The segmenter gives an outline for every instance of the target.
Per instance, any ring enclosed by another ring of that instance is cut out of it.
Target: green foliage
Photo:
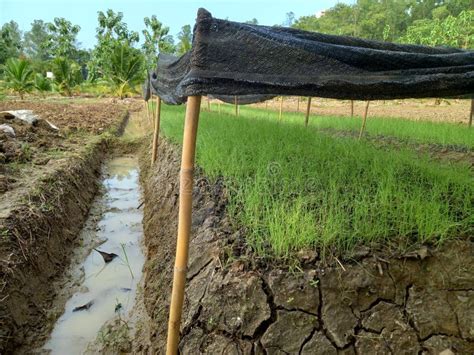
[[[43,95],[43,97],[46,92],[50,92],[52,87],[51,86],[51,81],[40,73],[37,73],[34,78],[34,85],[35,89]]]
[[[443,45],[448,45],[465,47],[465,43],[470,41],[465,38],[473,35],[472,17],[460,14],[474,9],[474,2],[467,0],[426,0],[422,1],[402,0],[359,0],[351,5],[339,3],[318,16],[303,16],[296,20],[292,27],[306,30],[339,35],[347,35],[377,40],[390,41],[399,41],[402,36],[404,41],[417,41],[421,44],[418,32],[422,32],[424,44],[432,43],[425,38],[430,26],[436,26],[442,32],[446,30],[450,33],[440,40],[444,40]],[[440,28],[439,23],[451,19]],[[438,29],[434,33],[438,36]],[[456,41],[456,35],[460,38]]]
[[[177,47],[177,54],[182,55],[191,49],[192,43],[192,32],[191,27],[190,25],[186,25],[181,28],[181,30],[178,34],[178,39],[179,41]]]
[[[243,109],[238,119],[234,115],[202,112],[197,147],[197,163],[211,179],[223,177],[228,193],[228,211],[235,222],[246,228],[247,241],[259,253],[287,257],[304,248],[314,248],[347,250],[358,244],[386,242],[404,247],[419,242],[441,242],[447,239],[472,233],[474,186],[468,166],[436,162],[409,150],[379,150],[364,142],[349,138],[331,138],[305,128],[302,123],[278,122],[275,117],[267,118],[267,112],[249,114]],[[183,111],[179,108],[164,106],[162,120],[163,133],[177,142],[182,140]]]
[[[28,61],[23,59],[11,58],[6,61],[6,62],[3,68],[6,83],[6,87],[19,94],[22,100],[24,98],[24,94],[31,91],[33,87],[33,83],[32,79],[33,75],[33,72]]]
[[[98,14],[98,26],[96,30],[98,43],[97,44],[92,51],[90,60],[88,63],[88,69],[89,73],[88,80],[92,82],[104,75],[110,57],[115,47],[120,44],[125,43],[130,46],[139,41],[139,34],[134,31],[129,31],[127,25],[123,20],[123,13],[108,9],[106,13],[99,11]]]
[[[62,57],[58,57],[53,60],[53,66],[54,82],[60,92],[68,96],[72,96],[72,88],[80,83],[82,79],[80,68],[78,64],[73,62],[66,58]]]
[[[143,64],[144,60],[142,54],[139,50],[132,47],[126,43],[117,43],[114,47],[106,66],[104,68],[104,72],[105,76],[111,84],[114,94],[118,96],[122,99],[130,91],[134,91],[134,86],[143,80]]]
[[[142,32],[145,38],[143,49],[145,53],[146,60],[148,68],[154,68],[156,64],[156,59],[159,52],[168,53],[174,53],[175,49],[173,38],[169,33],[169,27],[165,26],[159,21],[154,14],[151,18],[147,17],[144,18],[145,28]]]
[[[4,64],[8,58],[18,57],[21,53],[22,48],[21,33],[19,29],[18,24],[14,21],[10,21],[2,26],[0,30],[0,64]]]
[[[401,42],[434,46],[447,46],[463,48],[474,48],[474,10],[469,11],[463,11],[456,17],[450,15],[443,19],[436,18],[431,20],[430,19],[418,20],[411,26],[407,30],[406,34],[400,38]]]
[[[62,17],[60,18],[54,18],[53,23],[47,23],[48,39],[44,46],[54,57],[62,57],[72,59],[74,54],[77,50],[76,41],[76,37],[80,30],[80,26],[74,25],[69,21]]]
[[[44,21],[40,20],[34,20],[31,26],[30,31],[26,32],[24,36],[24,50],[26,55],[31,59],[35,61],[45,61],[51,58],[52,54],[48,49],[49,45],[50,38],[50,34],[48,32],[48,25]]]

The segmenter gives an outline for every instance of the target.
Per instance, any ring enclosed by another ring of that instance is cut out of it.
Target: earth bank
[[[474,246],[471,240],[452,241],[437,249],[427,246],[403,254],[360,247],[351,256],[321,259],[315,251],[302,252],[300,256],[300,270],[292,272],[287,267],[270,264],[256,257],[245,245],[244,230],[232,225],[225,213],[225,187],[222,182],[211,183],[198,172],[193,191],[194,204],[191,244],[180,350],[184,354],[208,353],[243,354],[437,354],[448,350],[456,354],[470,354],[474,352],[474,275]],[[145,198],[144,215],[145,244],[148,252],[142,299],[146,314],[134,342],[134,353],[164,353],[174,257],[178,207],[179,148],[161,139],[157,162],[150,170],[149,153],[143,153],[141,167]]]
[[[87,136],[69,139],[63,135],[51,133],[54,137],[46,146],[40,142],[49,140],[38,127],[23,127],[16,139],[21,142],[30,142],[34,158],[48,156],[48,160],[43,164],[24,164],[17,170],[11,171],[11,165],[2,165],[2,173],[14,181],[1,196],[0,229],[2,237],[0,241],[0,353],[11,353],[23,346],[37,342],[49,333],[55,319],[48,319],[49,311],[56,295],[54,282],[69,263],[71,251],[77,246],[76,238],[82,226],[98,187],[97,183],[106,150],[114,135],[120,133],[127,121],[128,113],[122,108],[114,108],[109,114],[107,121],[101,122],[97,118],[97,124],[103,124],[103,134],[94,130]],[[61,145],[61,156],[53,156],[49,150],[54,148],[59,141]],[[68,112],[66,105],[59,109],[65,116]],[[62,126],[56,123],[59,127],[67,130],[70,126]],[[34,104],[30,103],[28,108],[35,108]],[[87,108],[80,108],[86,114]],[[17,104],[13,103],[11,107],[16,108]],[[9,108],[8,103],[1,103]]]

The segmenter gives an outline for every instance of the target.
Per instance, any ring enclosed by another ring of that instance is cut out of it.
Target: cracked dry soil
[[[225,187],[219,183],[211,185],[197,174],[194,189],[194,207],[188,278],[181,330],[180,353],[185,354],[439,354],[474,354],[474,244],[469,240],[449,242],[439,249],[428,249],[428,255],[382,256],[369,250],[342,261],[342,266],[312,258],[302,264],[302,271],[293,273],[282,267],[254,263],[249,256],[241,251],[243,232],[234,230],[225,214]],[[135,339],[133,351],[145,353],[164,353],[166,341],[166,328],[171,289],[178,205],[179,149],[163,140],[159,149],[159,162],[150,170],[148,154],[142,158],[142,181],[146,197],[144,214],[145,242],[148,249],[143,296],[147,321]]]

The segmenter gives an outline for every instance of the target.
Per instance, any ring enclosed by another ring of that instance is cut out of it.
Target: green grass
[[[229,195],[228,213],[235,222],[246,227],[248,243],[260,254],[288,257],[302,248],[313,247],[326,249],[350,250],[354,245],[381,242],[397,243],[402,248],[417,242],[441,242],[448,238],[473,234],[473,212],[474,184],[468,165],[436,163],[407,150],[382,151],[351,138],[332,138],[290,122],[280,122],[257,115],[251,110],[242,109],[241,116],[202,112],[197,143],[197,163],[211,180],[224,176]],[[184,108],[164,105],[162,116],[162,133],[174,141],[181,144]]]
[[[370,107],[367,121],[366,132],[372,135],[378,135],[391,136],[414,142],[423,143],[435,143],[445,145],[462,145],[470,148],[474,148],[474,129],[470,129],[465,125],[457,125],[450,123],[440,123],[424,121],[416,121],[399,118],[388,118],[374,117],[370,116]],[[309,120],[309,127],[315,129],[332,129],[359,132],[362,121],[362,117],[355,117],[319,116],[312,114]],[[265,118],[278,121],[278,111],[266,110],[245,106],[240,106],[241,114],[248,117]],[[289,123],[300,125],[304,125],[304,113],[284,112],[282,120]],[[235,109],[233,105],[221,105],[221,113],[234,114]],[[217,104],[212,104],[212,110],[217,111]],[[318,109],[313,109],[313,112]]]

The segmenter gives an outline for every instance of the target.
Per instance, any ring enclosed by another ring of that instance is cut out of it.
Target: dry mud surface
[[[96,113],[89,105],[82,105],[77,112],[73,105],[62,104],[54,109],[50,104],[27,102],[0,102],[0,110],[31,109],[42,118],[46,117],[60,128],[59,133],[45,130],[43,125],[25,126],[18,122],[13,124],[19,131],[14,143],[21,146],[28,142],[30,148],[29,159],[18,161],[19,155],[11,154],[12,161],[0,162],[0,177],[8,181],[8,186],[0,194],[0,353],[11,353],[20,346],[37,340],[41,334],[46,334],[55,320],[47,318],[55,295],[53,284],[69,263],[72,249],[77,246],[77,237],[97,190],[97,179],[108,141],[107,135],[103,136],[93,128],[83,137],[65,135],[63,130],[85,120],[84,116],[89,115],[91,123]],[[118,132],[126,121],[127,112],[123,105],[102,108],[102,116],[98,115],[96,126],[102,117],[108,117],[102,121],[103,127],[111,133]],[[62,154],[49,154],[51,149],[60,150]],[[38,162],[37,158],[48,157],[46,162]],[[0,137],[1,145],[5,146],[6,140]]]
[[[468,240],[453,241],[438,249],[424,246],[404,255],[360,248],[351,255],[336,261],[331,258],[321,260],[316,252],[308,251],[300,254],[301,270],[291,273],[287,268],[269,264],[259,260],[245,247],[243,232],[232,227],[225,214],[225,188],[220,183],[211,185],[203,178],[197,178],[194,187],[194,207],[190,255],[180,349],[182,354],[438,354],[474,354],[474,244]],[[134,351],[138,353],[164,353],[174,258],[178,204],[179,154],[175,147],[163,141],[160,146],[158,163],[150,170],[148,154],[143,158],[142,169],[145,201],[144,218],[145,243],[148,250],[145,272],[143,299],[145,311],[143,326],[134,343]]]

